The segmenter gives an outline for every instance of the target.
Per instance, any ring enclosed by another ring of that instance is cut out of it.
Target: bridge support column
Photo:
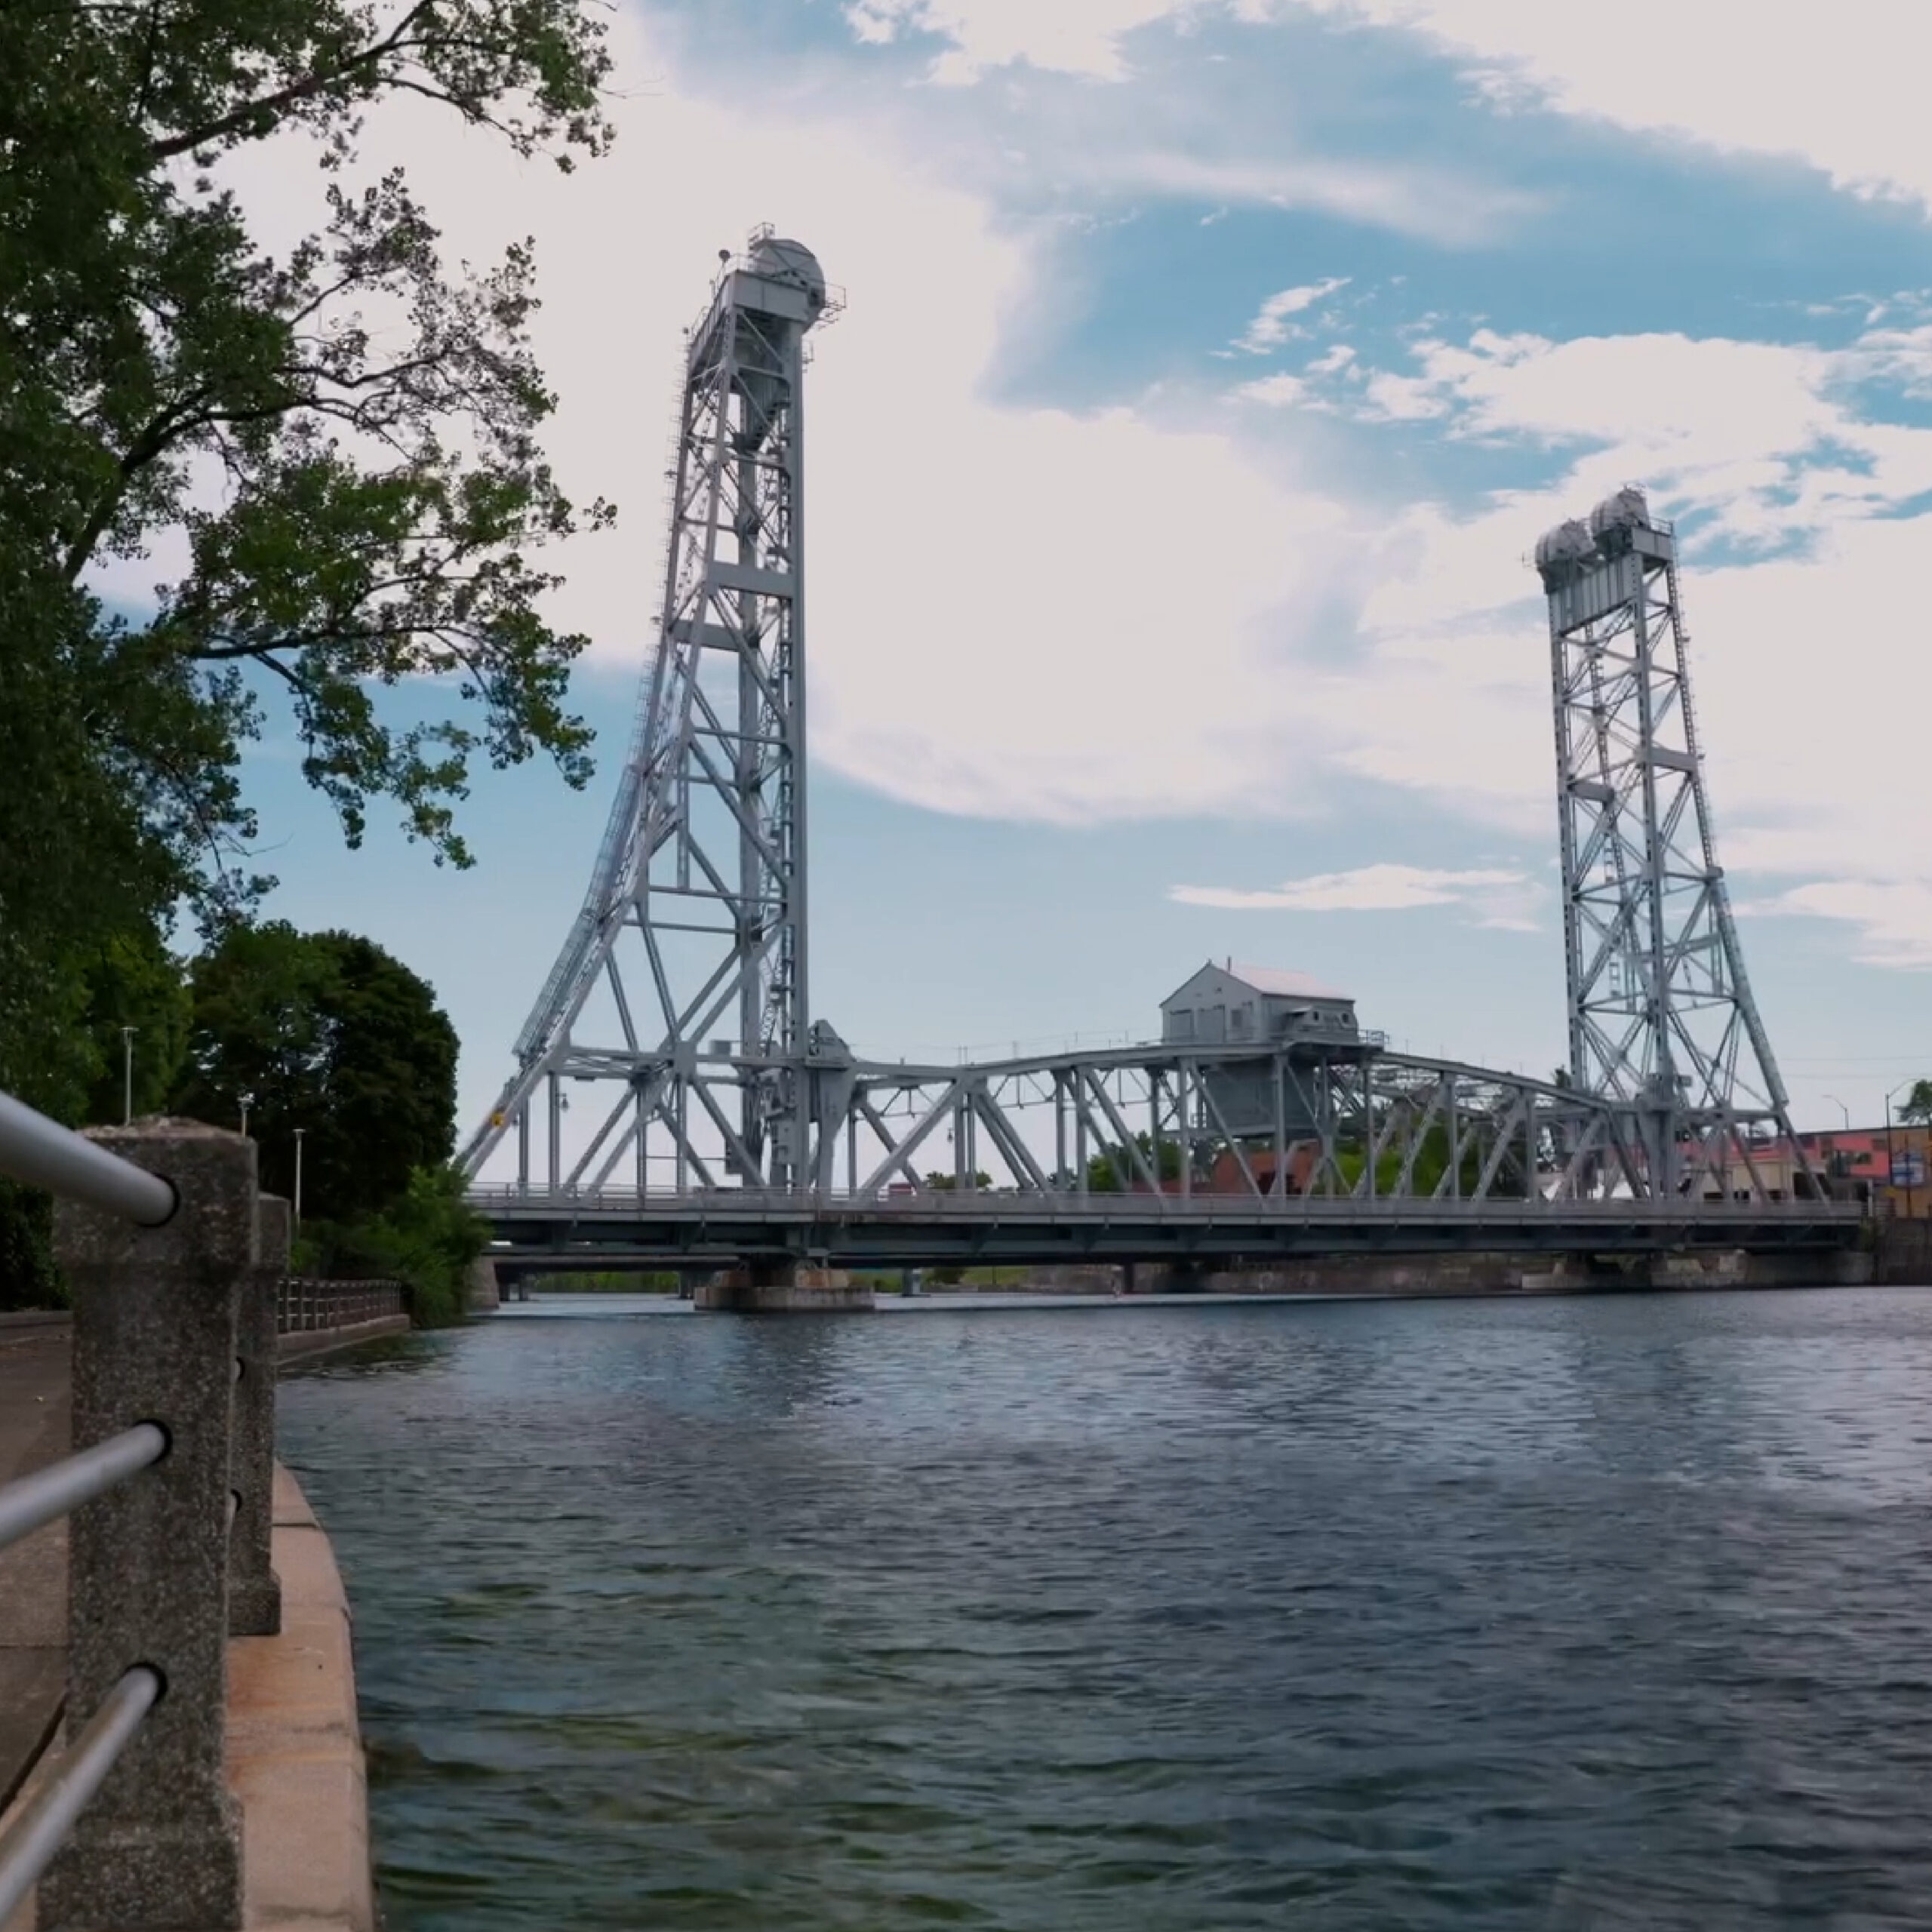
[[[721,1271],[697,1287],[694,1303],[698,1310],[739,1312],[869,1312],[875,1308],[874,1293],[869,1284],[854,1283],[846,1270],[793,1263],[749,1264]]]
[[[472,1264],[466,1289],[466,1308],[470,1313],[494,1309],[500,1306],[503,1299],[494,1262],[488,1254],[479,1256]]]
[[[1191,1261],[1143,1263],[1137,1269],[1137,1287],[1139,1292],[1166,1295],[1198,1294],[1205,1291],[1207,1269],[1203,1263]]]

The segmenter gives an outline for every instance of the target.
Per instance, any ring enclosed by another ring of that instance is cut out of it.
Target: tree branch
[[[311,74],[272,94],[260,97],[196,128],[149,143],[150,161],[162,162],[245,130],[265,115],[278,115],[312,99],[352,75],[359,68],[366,68],[405,45],[407,32],[428,9],[428,0],[417,0],[389,35],[329,69]]]

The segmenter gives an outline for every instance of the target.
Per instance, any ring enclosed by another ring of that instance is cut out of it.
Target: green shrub
[[[453,1168],[425,1168],[414,1171],[405,1193],[385,1213],[351,1223],[305,1222],[291,1261],[294,1272],[338,1279],[392,1278],[405,1284],[411,1319],[420,1327],[445,1327],[461,1320],[466,1309],[469,1272],[488,1240],[488,1225],[469,1212],[463,1199],[463,1179]]]

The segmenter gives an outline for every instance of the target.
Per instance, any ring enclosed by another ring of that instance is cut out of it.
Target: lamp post
[[[1849,1111],[1846,1103],[1835,1096],[1826,1094],[1822,1097],[1830,1103],[1839,1105],[1841,1112],[1843,1130],[1849,1132]]]
[[[239,1095],[240,1133],[245,1138],[248,1132],[248,1118],[253,1098],[252,1094],[244,1093]]]
[[[124,1044],[124,1125],[131,1124],[132,1106],[131,1039],[136,1029],[131,1026],[124,1025],[120,1028]]]
[[[301,1218],[303,1162],[303,1141],[306,1130],[300,1126],[293,1130],[295,1144],[295,1156],[292,1214],[293,1223],[299,1228]]]

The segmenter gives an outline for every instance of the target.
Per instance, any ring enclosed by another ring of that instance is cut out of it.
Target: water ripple
[[[788,1323],[669,1318],[506,1320],[291,1379],[282,1394],[282,1443],[332,1534],[354,1600],[380,1881],[392,1932],[578,1927],[882,1931],[951,1924],[1069,1932],[1251,1928],[1898,1927],[1932,1925],[1932,1849],[1920,1820],[1932,1772],[1932,1298],[1890,1291],[1583,1300],[949,1312]]]

